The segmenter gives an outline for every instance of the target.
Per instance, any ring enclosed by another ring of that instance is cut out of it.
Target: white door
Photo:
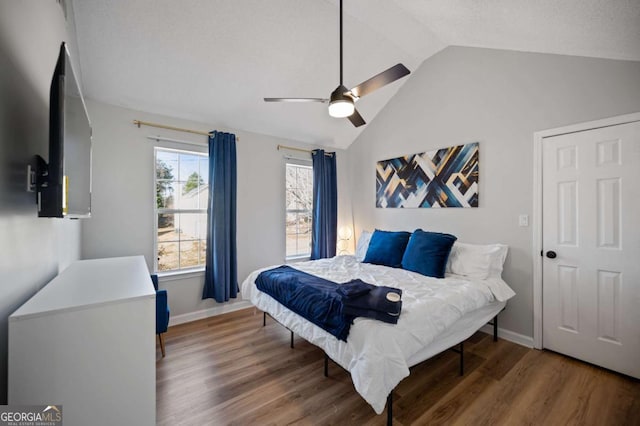
[[[544,138],[543,147],[543,347],[616,371],[635,377],[640,378],[640,121],[591,130]]]

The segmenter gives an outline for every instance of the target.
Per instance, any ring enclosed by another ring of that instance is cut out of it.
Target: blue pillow
[[[427,232],[418,229],[412,234],[408,243],[401,263],[403,269],[419,273],[423,275],[438,278],[444,278],[447,261],[453,245],[457,238],[450,234]]]
[[[363,262],[368,263],[393,267],[397,268],[401,267],[402,259],[408,241],[411,233],[404,231],[395,232],[376,230],[373,233]]]

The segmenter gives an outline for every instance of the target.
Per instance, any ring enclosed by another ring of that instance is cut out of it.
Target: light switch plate
[[[529,225],[529,216],[526,214],[523,214],[519,215],[519,226],[522,227],[528,227]]]

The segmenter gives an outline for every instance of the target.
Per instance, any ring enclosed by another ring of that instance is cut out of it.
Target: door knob
[[[553,259],[557,257],[557,255],[555,251],[547,251],[546,253],[546,257]]]

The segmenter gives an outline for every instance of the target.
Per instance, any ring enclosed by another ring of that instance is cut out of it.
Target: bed
[[[499,276],[506,253],[505,247],[498,274],[494,273],[482,279],[454,274],[450,266],[444,279],[433,278],[399,268],[363,263],[361,258],[350,255],[292,264],[297,269],[341,284],[355,278],[369,283],[402,289],[402,312],[397,324],[393,325],[367,318],[355,318],[346,342],[340,340],[288,309],[270,296],[257,289],[255,282],[259,274],[270,267],[254,271],[241,285],[242,297],[306,340],[324,350],[326,355],[350,373],[356,390],[372,407],[377,414],[381,414],[393,390],[409,373],[409,368],[445,350],[461,343],[494,318],[505,306],[507,300],[515,294]]]

